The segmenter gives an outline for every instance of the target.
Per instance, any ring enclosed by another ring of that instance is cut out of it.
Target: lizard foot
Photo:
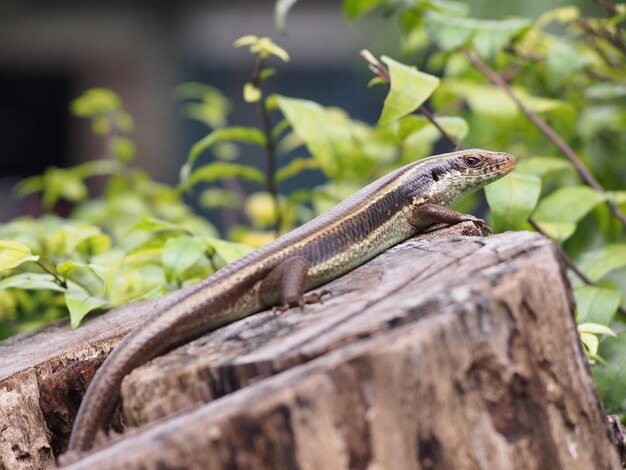
[[[274,315],[278,315],[294,307],[298,306],[302,309],[305,305],[318,303],[323,304],[323,297],[332,293],[327,290],[321,290],[305,295],[300,296],[297,301],[292,303],[286,302],[281,305],[273,307],[272,311]]]

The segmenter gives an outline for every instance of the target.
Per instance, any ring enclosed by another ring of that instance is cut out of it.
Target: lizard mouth
[[[515,168],[516,164],[516,160],[514,156],[509,154],[504,153],[495,158],[495,162],[491,163],[488,167],[489,172],[498,172],[502,171],[504,174],[511,172]]]

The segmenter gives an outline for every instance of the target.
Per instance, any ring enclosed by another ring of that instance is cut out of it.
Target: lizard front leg
[[[267,306],[280,303],[276,310],[280,312],[287,310],[292,307],[297,306],[301,307],[308,303],[313,303],[320,302],[322,297],[327,291],[308,296],[304,296],[304,289],[310,264],[304,257],[299,256],[295,256],[286,259],[279,263],[265,278],[262,282],[260,288],[260,295],[262,304]]]
[[[444,206],[433,204],[423,204],[413,210],[409,218],[409,223],[420,230],[422,230],[431,225],[438,223],[445,223],[451,225],[466,221],[472,222],[479,230],[488,232],[491,236],[494,234],[493,229],[486,224],[484,220],[478,218],[471,215],[463,214]]]

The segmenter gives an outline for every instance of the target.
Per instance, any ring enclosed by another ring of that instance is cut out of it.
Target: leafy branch
[[[376,74],[382,81],[388,85],[391,85],[391,77],[388,70],[386,68],[369,50],[365,49],[360,52],[361,57],[368,63],[368,66],[372,72]],[[450,144],[455,150],[460,149],[460,143],[449,134],[437,121],[432,114],[424,104],[422,104],[417,109],[425,116],[428,121],[432,123],[441,134]]]
[[[573,163],[587,182],[592,181],[598,186],[593,188],[600,192],[604,191],[571,149],[560,137],[556,132],[534,113],[527,108],[513,93],[508,84],[475,55],[465,49],[461,49],[462,54],[491,79],[494,84],[503,88],[529,118],[534,123],[553,141],[562,143],[567,150],[566,155],[573,156]],[[362,58],[366,60],[371,71],[376,74],[379,79],[387,85],[391,85],[391,76],[386,67],[381,63],[367,50],[363,50],[360,54]],[[437,129],[445,140],[449,142],[456,151],[462,148],[460,142],[447,132],[425,106],[421,105],[418,109]],[[560,245],[555,244],[563,263],[587,285],[596,286],[594,282],[580,270],[564,251]],[[539,233],[548,237],[535,220],[529,217],[527,222]],[[626,319],[626,308],[619,304],[618,310]],[[623,215],[616,205],[610,201],[609,202]]]
[[[489,79],[493,84],[497,86],[507,94],[528,119],[548,137],[566,156],[572,163],[584,181],[596,191],[601,194],[605,194],[605,190],[591,173],[584,165],[572,148],[541,118],[527,107],[516,95],[508,84],[479,57],[464,47],[460,51],[463,56]],[[625,227],[626,225],[626,216],[613,200],[607,198],[606,203],[613,214]]]
[[[259,38],[255,36],[244,36],[235,42],[235,47],[250,46],[250,51],[258,57],[249,83],[244,86],[244,99],[249,102],[256,102],[261,121],[261,127],[265,138],[264,147],[266,158],[266,189],[272,199],[274,207],[276,232],[280,234],[282,223],[282,216],[276,180],[276,171],[277,167],[276,156],[276,143],[273,131],[267,99],[264,95],[263,90],[265,79],[272,75],[275,71],[266,68],[267,59],[272,55],[278,57],[286,63],[289,59],[288,53],[275,44],[268,38]]]

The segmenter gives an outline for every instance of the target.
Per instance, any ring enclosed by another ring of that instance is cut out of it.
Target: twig
[[[585,182],[595,190],[600,193],[604,194],[605,190],[587,169],[573,150],[546,122],[524,105],[520,99],[515,95],[509,85],[494,71],[477,56],[466,49],[461,49],[460,52],[495,85],[499,87],[509,96],[532,123],[536,126],[563,152],[576,168],[578,172]],[[615,217],[626,227],[626,216],[613,201],[608,200],[606,203]]]
[[[593,0],[597,3],[610,13],[612,15],[617,15],[618,13],[617,9],[615,7],[610,1],[606,0]]]
[[[563,249],[559,244],[555,243],[555,245],[563,262],[581,281],[587,285],[595,286],[596,284],[583,272],[582,272],[568,256]],[[528,218],[528,221],[535,231],[549,238],[547,234],[543,230],[536,222],[533,218]],[[618,310],[622,316],[626,317],[626,309],[623,305],[618,305]]]
[[[276,144],[273,135],[271,122],[265,98],[263,96],[258,102],[257,109],[261,118],[262,129],[265,136],[266,172],[266,189],[270,194],[274,203],[276,233],[280,234],[282,222],[282,217],[275,178],[276,170],[276,157],[275,152]],[[265,65],[265,58],[259,56],[251,80],[252,85],[261,91],[263,83],[261,75]]]
[[[35,263],[43,270],[54,277],[56,283],[60,285],[62,288],[67,289],[67,283],[57,274],[51,270],[44,264],[39,260],[35,261]]]
[[[389,73],[385,66],[368,51],[365,49],[360,52],[361,57],[368,62],[369,69],[373,72],[389,85],[391,84],[391,78]],[[448,141],[455,151],[460,149],[460,143],[455,139],[440,125],[426,106],[422,105],[417,109],[422,113],[431,124],[436,127],[444,139]]]

